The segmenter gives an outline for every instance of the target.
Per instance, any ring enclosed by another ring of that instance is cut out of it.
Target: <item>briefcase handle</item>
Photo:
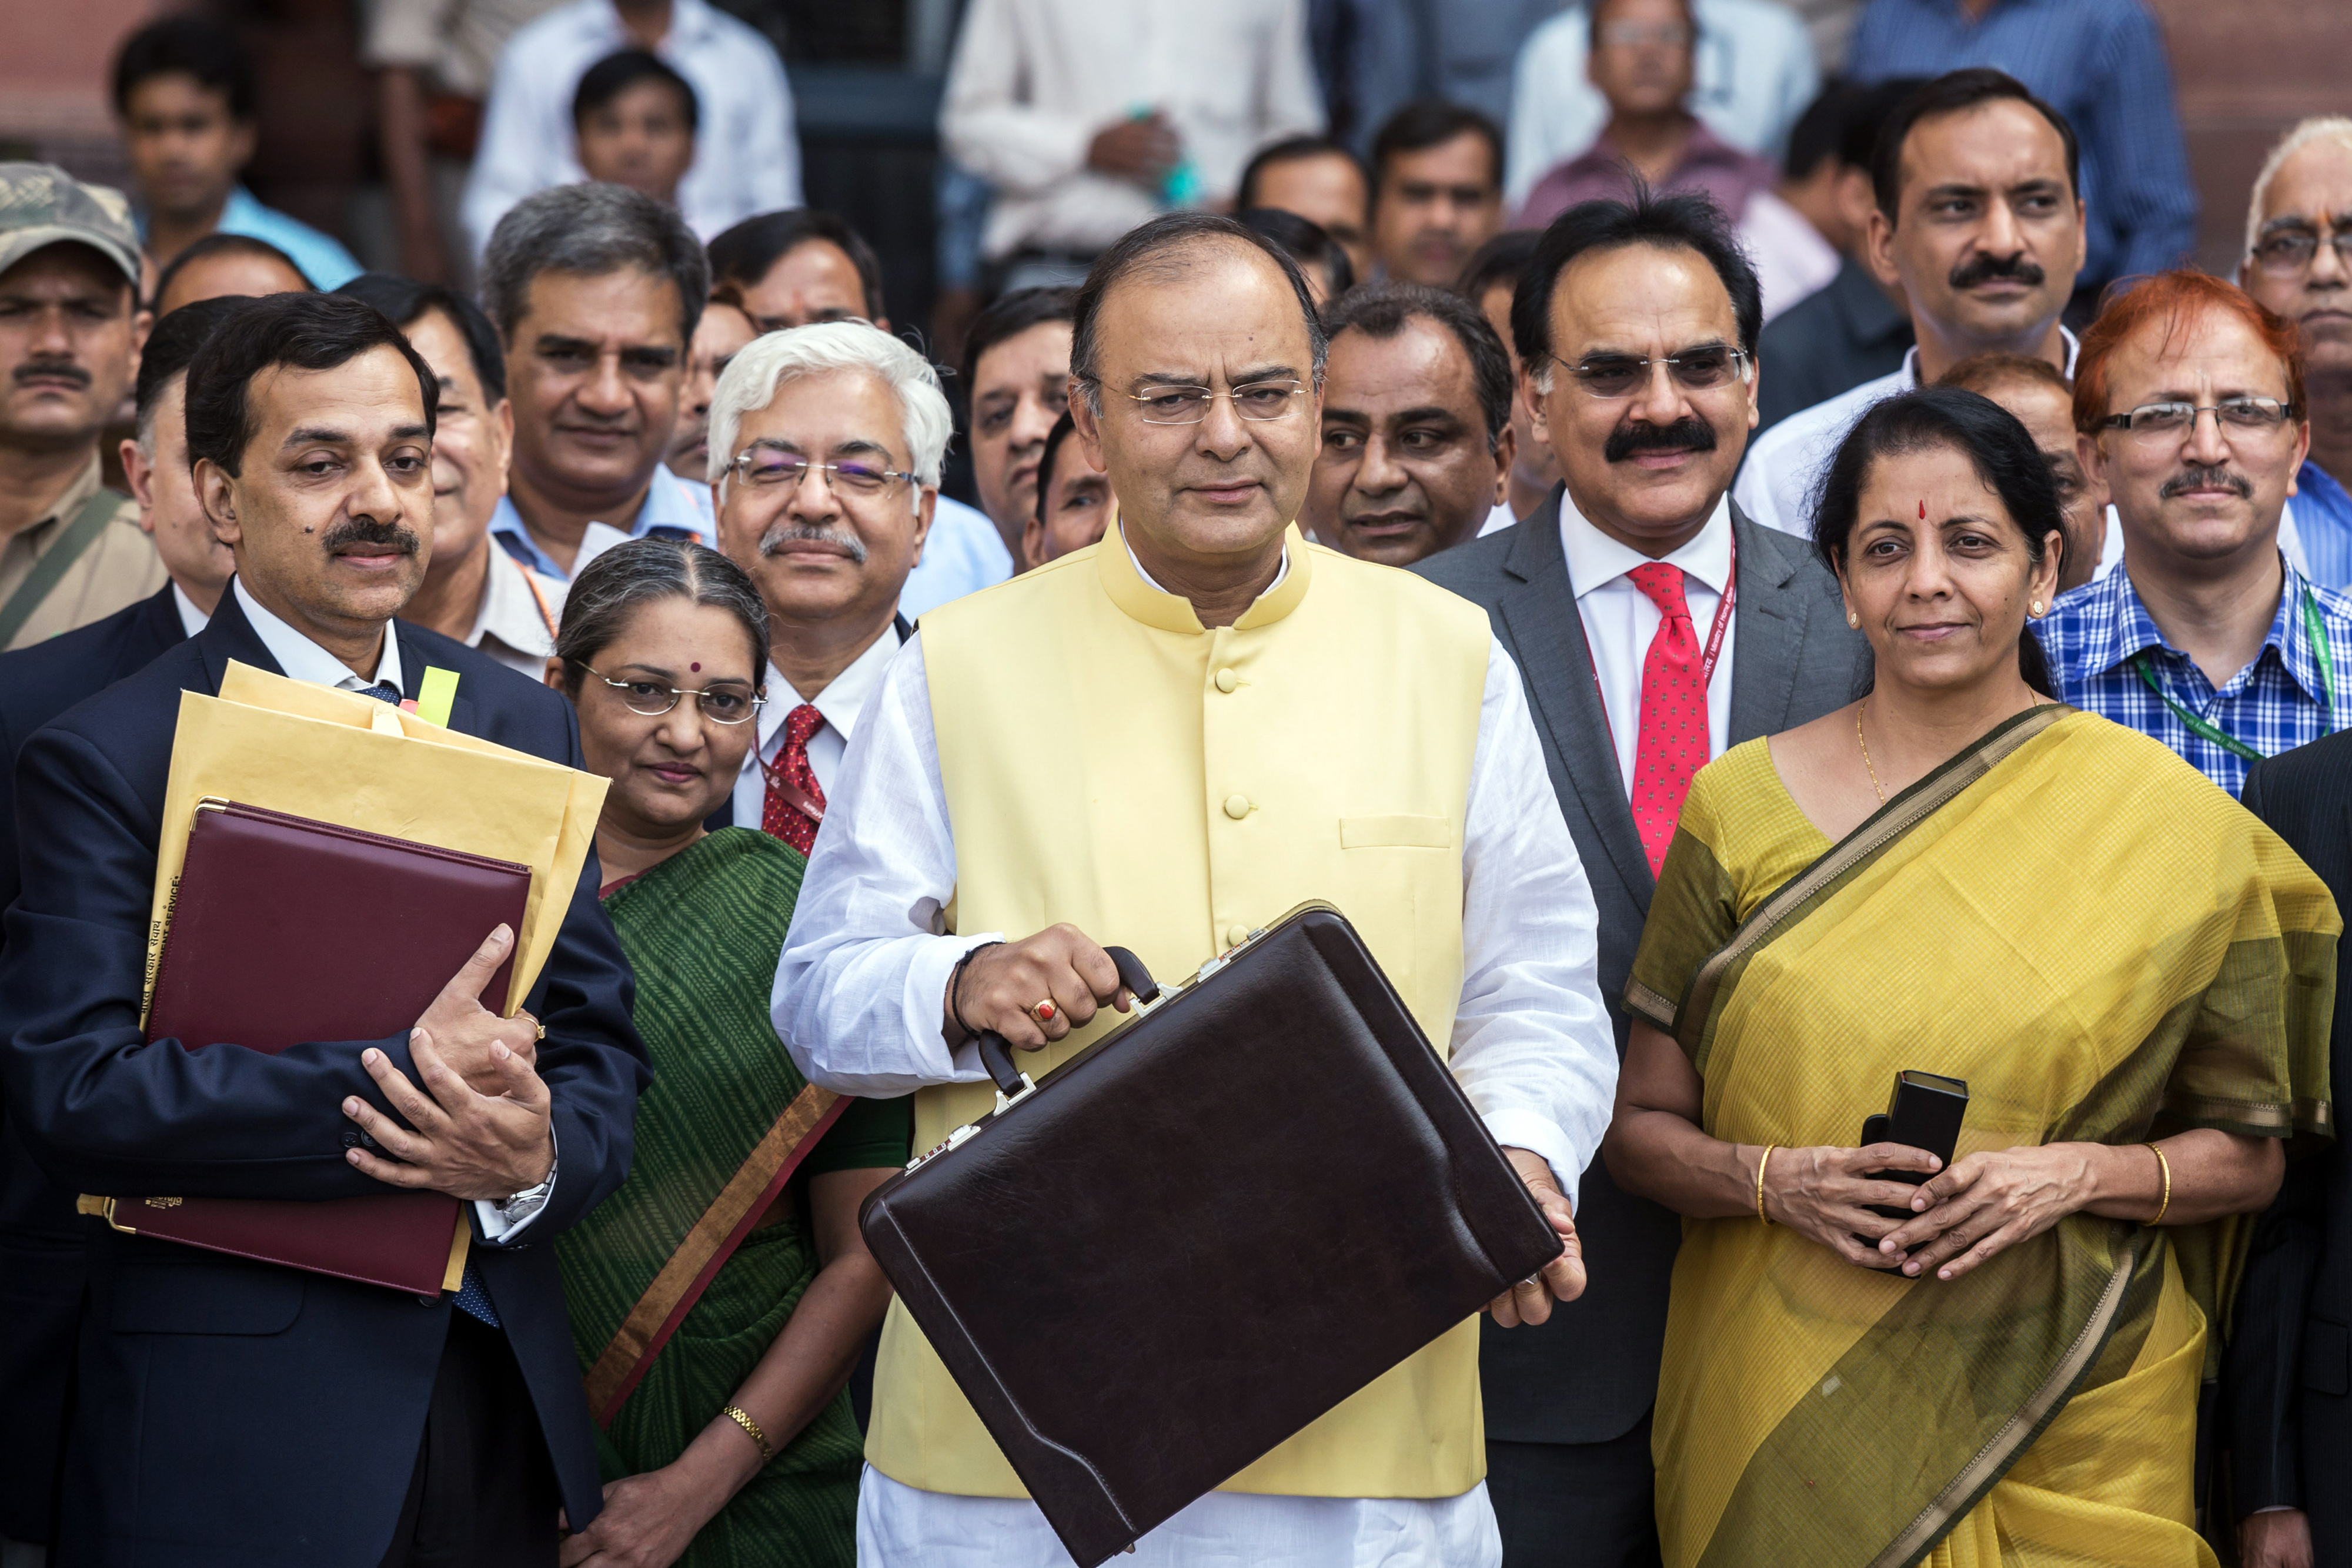
[[[980,1059],[1001,1093],[1010,1100],[1034,1088],[1014,1062],[1013,1049],[1001,1034],[984,1030],[976,1036]],[[1140,1002],[1148,1004],[1158,1001],[1160,990],[1147,967],[1133,951],[1118,946],[1108,946],[1105,950],[1115,965],[1122,986]]]

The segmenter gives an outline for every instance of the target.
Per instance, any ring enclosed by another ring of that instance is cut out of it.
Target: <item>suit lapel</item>
[[[1561,492],[1556,487],[1550,499],[1511,531],[1513,541],[1504,570],[1517,581],[1501,595],[1498,604],[1532,698],[1536,715],[1560,758],[1585,811],[1638,906],[1645,910],[1655,883],[1632,816],[1560,540],[1559,509]]]
[[[1734,632],[1735,654],[1727,747],[1788,727],[1805,639],[1807,607],[1805,595],[1787,591],[1802,564],[1801,546],[1790,537],[1753,524],[1734,503],[1730,518],[1740,558]]]
[[[225,588],[215,612],[196,640],[208,679],[208,692],[216,695],[230,661],[239,662],[276,674],[284,673],[245,616],[233,580]]]

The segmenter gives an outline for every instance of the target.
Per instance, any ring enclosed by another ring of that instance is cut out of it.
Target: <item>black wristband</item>
[[[958,994],[966,967],[982,952],[988,948],[1004,945],[1001,940],[980,943],[970,948],[959,958],[951,973],[947,993],[948,1015],[968,1039],[976,1038],[978,1032],[961,1016]]]

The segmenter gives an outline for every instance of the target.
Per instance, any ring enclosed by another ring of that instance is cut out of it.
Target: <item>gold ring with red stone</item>
[[[1058,1015],[1058,1009],[1055,1002],[1049,998],[1034,1004],[1027,1011],[1035,1022],[1042,1026],[1050,1022]]]

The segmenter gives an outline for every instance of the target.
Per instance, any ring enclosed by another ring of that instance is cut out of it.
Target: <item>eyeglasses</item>
[[[574,661],[580,667],[619,694],[624,705],[632,712],[643,716],[662,716],[673,711],[681,697],[695,697],[700,716],[713,723],[732,727],[752,718],[765,703],[764,697],[730,687],[709,687],[698,689],[667,688],[652,682],[614,680],[582,661]]]
[[[1223,393],[1204,386],[1156,386],[1144,392],[1124,394],[1139,405],[1139,416],[1146,423],[1169,425],[1187,425],[1203,423],[1213,402],[1220,396],[1229,399],[1238,418],[1262,423],[1287,417],[1297,405],[1297,400],[1307,395],[1308,389],[1293,378],[1237,386]]]
[[[1577,378],[1590,396],[1611,401],[1630,397],[1648,382],[1652,365],[1665,365],[1675,382],[1686,391],[1710,391],[1746,379],[1749,356],[1742,350],[1726,345],[1710,345],[1684,350],[1679,354],[1654,359],[1610,354],[1590,356],[1575,365],[1553,356],[1554,361]]]
[[[2198,415],[2212,413],[2221,430],[2259,435],[2273,433],[2295,414],[2294,405],[2267,397],[2235,397],[2213,405],[2198,405],[2179,401],[2142,405],[2102,420],[2100,429],[2124,429],[2138,439],[2157,441],[2183,438],[2192,430]]]
[[[2298,277],[2311,269],[2323,236],[2312,229],[2288,229],[2270,235],[2254,245],[2252,257],[2264,273],[2284,278]],[[2352,274],[2352,226],[2335,228],[2327,238],[2334,250],[2339,270]]]
[[[899,483],[916,478],[910,472],[894,471],[864,462],[816,463],[775,449],[755,447],[738,455],[729,466],[749,486],[759,489],[784,486],[796,490],[811,472],[823,472],[834,490],[856,496],[877,496]]]

